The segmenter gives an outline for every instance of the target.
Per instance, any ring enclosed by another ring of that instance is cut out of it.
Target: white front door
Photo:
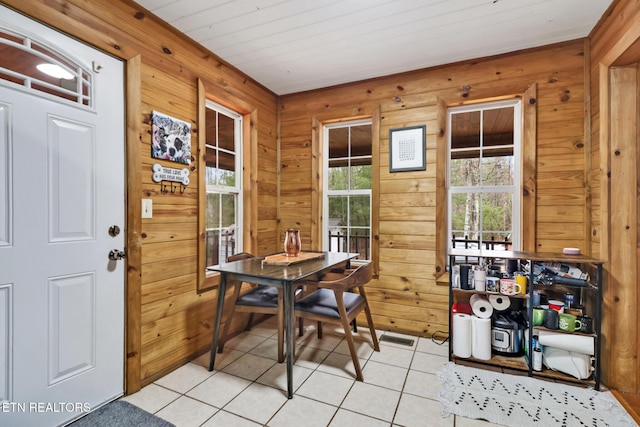
[[[109,260],[111,249],[124,250],[125,235],[124,108],[123,63],[117,60],[0,6],[0,28],[28,36],[74,59],[86,69],[92,84],[85,94],[90,98],[84,105],[48,95],[4,79],[0,69],[0,426],[59,426],[124,393],[124,293],[125,261]],[[120,228],[119,235],[108,231],[113,225]]]

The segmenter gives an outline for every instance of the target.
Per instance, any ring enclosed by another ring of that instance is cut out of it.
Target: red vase
[[[290,256],[294,257],[299,255],[301,249],[300,229],[287,229],[285,232],[284,249],[286,256]]]

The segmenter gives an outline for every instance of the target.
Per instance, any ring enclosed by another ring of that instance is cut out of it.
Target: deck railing
[[[348,236],[340,232],[334,233],[329,232],[328,236],[329,238],[329,252],[334,251],[343,252],[358,253],[360,254],[359,259],[370,260],[370,236],[366,235],[356,235]],[[349,242],[349,247],[347,247],[347,242]]]
[[[477,249],[483,247],[487,250],[510,250],[512,243],[506,236],[503,241],[492,236],[491,239],[486,240],[474,239],[469,239],[467,235],[463,237],[456,237],[452,238],[452,248],[467,249]],[[477,258],[465,256],[463,261],[466,263],[473,261],[477,262]]]
[[[222,232],[222,239],[219,239],[220,234],[220,230],[207,230],[205,239],[206,251],[206,265],[209,266],[217,265],[226,262],[227,258],[235,253],[235,234],[232,232]]]

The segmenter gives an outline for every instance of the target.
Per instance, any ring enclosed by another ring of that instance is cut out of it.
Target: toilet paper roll
[[[480,318],[476,316],[472,316],[472,356],[477,359],[483,360],[487,360],[491,359],[491,318]]]
[[[472,333],[471,316],[466,314],[456,313],[453,317],[453,354],[458,357],[464,358],[468,358],[471,356],[472,344]]]
[[[537,330],[539,337],[539,343],[544,346],[552,347],[568,351],[580,353],[588,355],[594,355],[594,337],[590,336],[573,334],[551,332],[543,330]]]
[[[503,295],[491,294],[493,295],[489,295],[489,301],[490,303],[496,311],[503,311],[509,309],[510,305],[510,300],[508,296]]]
[[[487,297],[484,295],[479,294],[475,294],[470,297],[470,303],[472,310],[473,314],[480,318],[490,318],[493,313],[494,308]]]

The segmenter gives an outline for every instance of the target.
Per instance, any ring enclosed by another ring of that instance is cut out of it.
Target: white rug
[[[508,426],[529,426],[546,427],[551,426],[628,427],[637,425],[610,392],[603,392],[520,376],[508,375],[486,370],[471,368],[450,362],[437,374],[444,387],[437,394],[444,407],[443,416],[454,414],[473,419],[483,419],[493,423]]]

